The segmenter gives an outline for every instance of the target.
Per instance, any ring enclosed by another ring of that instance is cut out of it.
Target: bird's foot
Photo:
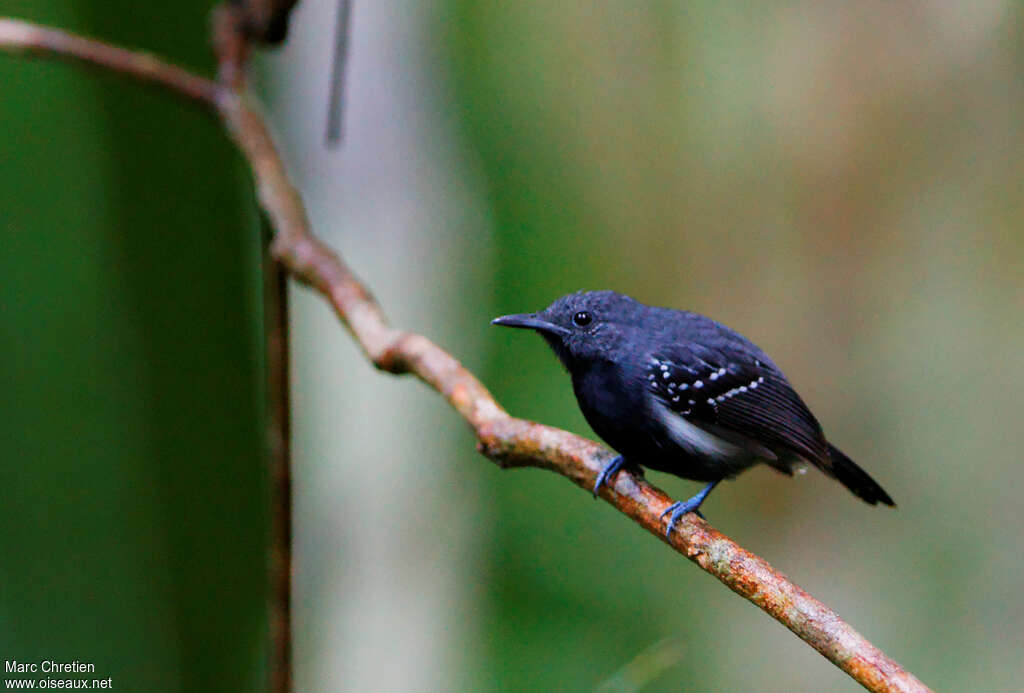
[[[597,498],[599,489],[615,474],[626,464],[623,455],[618,455],[608,463],[604,467],[599,474],[593,488],[593,492],[594,498]]]
[[[688,500],[676,502],[671,505],[659,515],[659,520],[666,515],[669,515],[668,525],[666,531],[666,537],[670,537],[675,525],[681,516],[687,513],[692,512],[702,519],[705,519],[699,508],[711,491],[719,482],[715,481],[710,483],[699,492]]]

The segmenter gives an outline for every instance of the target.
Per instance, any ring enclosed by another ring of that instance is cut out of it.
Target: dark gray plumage
[[[621,455],[600,476],[594,491],[623,465],[639,465],[689,479],[711,482],[698,496],[672,507],[669,531],[680,514],[696,510],[715,484],[761,461],[789,475],[795,464],[805,460],[839,481],[865,502],[893,505],[892,499],[869,475],[827,441],[818,422],[772,360],[750,340],[710,318],[691,312],[648,306],[611,290],[564,295],[542,312],[498,317],[492,324],[534,329],[544,337],[571,375],[574,391],[584,416],[596,433]]]

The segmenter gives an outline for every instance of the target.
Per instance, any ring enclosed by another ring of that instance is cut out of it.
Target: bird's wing
[[[766,359],[761,361],[754,355],[729,358],[720,351],[690,343],[661,348],[648,355],[646,371],[648,389],[670,410],[692,424],[713,432],[730,432],[751,440],[777,453],[788,451],[827,469],[831,466],[825,439],[817,421],[780,371]],[[790,464],[780,459],[778,467],[788,472]]]

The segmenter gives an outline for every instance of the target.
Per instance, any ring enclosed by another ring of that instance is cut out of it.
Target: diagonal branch
[[[272,252],[295,278],[323,295],[376,368],[396,374],[411,373],[441,394],[476,432],[479,451],[503,467],[536,467],[554,471],[589,491],[603,465],[613,456],[608,449],[570,433],[508,415],[477,378],[448,353],[422,335],[392,329],[375,299],[335,252],[314,236],[300,195],[288,175],[263,118],[248,102],[245,94],[148,56],[23,22],[0,18],[0,51],[63,58],[104,67],[204,103],[216,111],[252,169],[261,205],[275,231]],[[931,690],[864,638],[834,612],[756,556],[690,513],[680,520],[670,538],[665,539],[660,516],[672,500],[644,480],[622,472],[600,491],[604,500],[774,618],[871,691],[922,693]]]

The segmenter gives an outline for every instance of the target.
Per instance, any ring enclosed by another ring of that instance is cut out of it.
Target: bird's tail
[[[879,502],[894,507],[894,502],[884,489],[862,469],[848,457],[832,444],[828,444],[828,451],[832,463],[831,470],[832,475],[858,497],[873,506]]]

